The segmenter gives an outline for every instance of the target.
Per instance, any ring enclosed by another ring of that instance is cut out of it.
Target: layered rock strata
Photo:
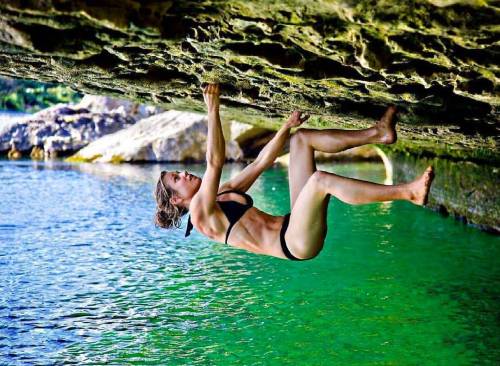
[[[389,102],[398,105],[401,113],[400,149],[495,163],[499,163],[498,132],[499,23],[500,15],[497,1],[445,0],[377,1],[236,0],[164,1],[109,0],[104,3],[87,0],[68,1],[64,0],[31,1],[5,0],[0,3],[0,74],[12,77],[64,83],[87,93],[112,95],[161,105],[169,109],[203,111],[200,84],[215,81],[222,83],[224,114],[227,118],[275,129],[284,115],[293,109],[301,109],[313,114],[309,126],[318,127],[363,128],[380,116]]]

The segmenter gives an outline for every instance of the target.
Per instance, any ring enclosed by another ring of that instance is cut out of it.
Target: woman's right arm
[[[203,93],[204,99],[208,109],[208,124],[207,147],[207,151],[206,155],[207,165],[213,165],[222,167],[225,161],[225,142],[223,134],[219,112],[220,101],[219,96],[220,92],[219,88],[219,84],[210,84],[205,87]]]
[[[219,84],[210,84],[203,89],[203,96],[208,109],[208,123],[207,150],[206,154],[207,168],[202,180],[200,188],[191,201],[197,208],[197,213],[202,216],[208,216],[212,215],[215,209],[215,204],[223,166],[225,161],[225,143],[219,113]],[[195,219],[196,213],[192,212],[193,219]]]

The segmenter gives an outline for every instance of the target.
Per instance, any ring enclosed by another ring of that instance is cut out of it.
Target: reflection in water
[[[393,165],[391,161],[387,155],[378,147],[374,146],[374,149],[381,158],[385,168],[386,173],[386,177],[383,183],[383,184],[387,185],[391,185],[394,184],[393,181]]]
[[[1,200],[0,219],[0,364],[183,364],[195,365],[256,364],[331,364],[348,365],[399,364],[494,364],[498,357],[498,328],[499,247],[497,238],[405,202],[350,206],[332,198],[328,214],[328,235],[323,252],[315,260],[299,263],[255,255],[208,240],[196,232],[186,239],[182,230],[168,231],[154,228],[152,221],[155,203],[150,194],[161,169],[184,169],[202,176],[204,165],[75,165],[58,162],[0,161]],[[250,192],[257,207],[274,214],[290,212],[286,169],[277,166],[266,171]],[[382,164],[320,164],[318,168],[361,179],[384,182],[386,172]],[[242,165],[228,165],[223,174],[224,180],[242,169]]]
[[[32,168],[38,170],[51,169],[49,170],[77,171],[107,180],[111,178],[121,177],[133,182],[149,182],[157,180],[162,170],[178,170],[182,171],[185,169],[192,173],[202,177],[206,168],[204,164],[191,164],[187,165],[183,164],[150,164],[146,165],[134,164],[84,163],[66,163],[58,160],[38,161],[18,161],[16,166],[22,169],[27,169]],[[234,176],[246,166],[240,163],[233,163],[231,164],[226,164],[223,178],[228,179]],[[145,165],[148,169],[144,169]],[[11,163],[16,165],[16,162]]]

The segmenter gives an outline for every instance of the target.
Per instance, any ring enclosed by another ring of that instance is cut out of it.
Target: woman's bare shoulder
[[[225,232],[225,228],[226,226],[225,221],[227,221],[221,209],[217,207],[210,213],[206,213],[206,211],[198,208],[196,205],[190,205],[190,209],[191,221],[196,230],[209,237],[216,240],[221,234]]]

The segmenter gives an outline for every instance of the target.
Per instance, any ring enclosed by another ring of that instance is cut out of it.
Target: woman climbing
[[[282,150],[291,128],[299,126],[309,118],[295,111],[253,162],[248,165],[236,176],[220,185],[221,172],[225,161],[225,144],[219,114],[219,84],[210,84],[203,89],[203,97],[208,109],[208,129],[206,158],[207,168],[202,179],[187,172],[162,171],[154,192],[157,203],[156,224],[163,228],[180,227],[181,217],[188,212],[190,213],[186,235],[194,228],[211,239],[255,253],[269,255],[285,259],[302,260],[314,258],[322,249],[327,231],[327,208],[331,194],[348,204],[364,204],[383,201],[404,200],[420,205],[426,204],[433,175],[432,167],[428,167],[422,176],[411,182],[397,185],[383,185],[344,177],[331,173],[317,170],[314,159],[314,150],[333,153],[357,146],[373,143],[393,144],[396,140],[394,116],[397,108],[390,106],[378,123],[364,130],[312,129],[300,129],[291,136],[290,147],[289,181],[291,208],[291,213],[284,216],[274,216],[266,213],[253,206],[252,198],[246,192],[265,169],[269,168]]]

